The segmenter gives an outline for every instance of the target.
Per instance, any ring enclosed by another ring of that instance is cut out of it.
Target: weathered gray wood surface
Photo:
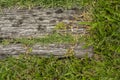
[[[24,9],[4,9],[0,14],[0,37],[4,38],[7,37],[11,38],[30,37],[41,37],[52,32],[55,27],[56,24],[60,22],[64,22],[68,24],[72,23],[70,22],[72,21],[74,25],[74,27],[79,26],[79,29],[73,28],[74,33],[84,33],[85,31],[85,30],[82,26],[78,25],[78,21],[79,22],[83,19],[79,18],[82,11],[74,9],[72,10],[55,9],[39,9],[35,8],[30,10]],[[78,19],[75,19],[76,18]]]
[[[36,55],[49,57],[51,55],[55,56],[60,57],[70,56],[72,54],[67,52],[71,50],[74,52],[74,56],[75,56],[79,58],[83,57],[85,56],[90,57],[94,54],[92,54],[92,50],[91,49],[93,48],[89,48],[85,49],[82,47],[84,45],[78,45],[73,48],[71,45],[66,44],[62,45],[64,44],[55,45],[57,44],[42,45],[36,44],[30,47],[25,47],[24,45],[20,44],[12,44],[8,45],[4,46],[6,45],[0,45],[0,56],[4,55],[5,56],[12,55],[10,56],[15,56],[21,54],[30,54],[34,55],[32,54]]]
[[[82,34],[86,33],[86,29],[82,26],[77,24],[79,23],[78,22],[82,21],[81,16],[82,11],[77,9],[66,10],[60,9],[44,9],[34,8],[30,10],[26,9],[5,9],[1,12],[0,13],[0,39],[9,38],[27,38],[31,37],[35,38],[39,37],[43,37],[48,34],[52,33],[54,29],[56,24],[60,22],[64,22],[70,25],[72,24],[73,28],[72,33]],[[27,53],[35,55],[44,56],[50,56],[51,54],[55,56],[62,57],[64,56],[69,48],[72,48],[68,45],[63,45],[65,44],[58,45],[54,44],[44,45],[36,44],[30,47],[31,48],[31,52],[27,52],[30,51],[27,49],[30,49],[25,47],[21,44],[11,44],[7,45],[0,45],[0,58],[2,58],[8,55],[16,56],[20,54],[24,54]],[[90,57],[93,55],[92,48],[84,49],[82,49],[83,45],[82,44],[78,44],[80,45],[75,46],[73,50],[75,53],[74,55],[77,57],[84,57],[87,53],[89,58]],[[78,26],[77,30],[76,27],[76,26]]]

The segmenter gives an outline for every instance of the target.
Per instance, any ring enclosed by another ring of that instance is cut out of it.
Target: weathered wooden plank
[[[62,44],[58,45],[54,44],[44,45],[36,44],[30,47],[26,47],[21,44],[10,44],[8,45],[0,45],[0,54],[1,58],[4,54],[4,56],[12,55],[10,56],[15,56],[21,54],[26,54],[37,55],[41,56],[48,57],[51,55],[58,57],[61,57],[70,56],[71,54],[69,51],[73,49],[74,53],[73,55],[79,58],[83,57],[87,55],[89,57],[91,57],[93,55],[92,48],[83,49],[82,46],[84,45],[78,45],[73,48],[72,47],[71,45],[65,44],[64,45]]]
[[[58,22],[63,22],[72,26],[72,29],[70,28],[67,29],[67,31],[72,33],[75,34],[84,34],[86,33],[86,29],[83,26],[79,25],[78,24],[79,21],[82,21],[81,16],[82,11],[77,9],[66,10],[60,9],[41,9],[35,8],[30,10],[24,9],[4,9],[0,14],[0,41],[1,43],[1,39],[10,38],[37,38],[44,37],[44,36],[53,32],[55,28],[56,24],[60,23]],[[30,47],[25,47],[21,44],[10,44],[8,45],[0,45],[0,58],[3,58],[9,55],[13,56],[17,56],[20,54],[25,54],[37,55],[47,57],[49,57],[51,54],[58,57],[63,57],[67,55],[66,53],[71,51],[73,48],[73,50],[75,54],[73,55],[79,58],[85,56],[87,53],[88,55],[86,56],[90,57],[93,55],[92,48],[82,49],[83,45],[81,44],[78,45],[74,47],[73,46],[61,44],[61,45],[54,44],[44,45],[36,44]],[[60,30],[60,32],[64,32],[64,30]]]
[[[73,25],[74,23],[74,27],[79,26],[79,30],[78,28],[76,32],[76,28],[73,28],[74,34],[75,32],[84,33],[85,31],[85,29],[81,26],[77,24],[80,20],[81,22],[81,18],[78,18],[80,15],[82,11],[71,10],[55,9],[33,9],[29,10],[25,9],[13,9],[7,10],[9,9],[4,9],[3,12],[0,13],[0,37],[4,38],[8,37],[11,38],[30,37],[41,37],[52,32],[54,29],[56,24],[58,24],[60,22],[64,22],[68,24],[71,24],[71,21]],[[79,13],[76,13],[77,12]]]

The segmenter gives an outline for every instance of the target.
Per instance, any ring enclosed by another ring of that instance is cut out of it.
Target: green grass
[[[92,15],[93,21],[91,23],[91,34],[90,39],[93,46],[94,44],[94,48],[96,52],[104,54],[113,54],[115,53],[120,54],[120,1],[118,0],[101,0],[91,5],[93,6],[92,10]]]
[[[20,56],[20,57],[16,59],[17,58],[12,58],[10,57],[6,59],[0,61],[0,80],[119,80],[120,76],[120,56],[116,55],[112,55],[108,57],[106,56],[100,55],[96,55],[95,57],[90,59],[86,58],[79,59],[72,57],[71,57],[64,59],[60,60],[56,58],[51,56],[51,58],[40,58],[36,56]]]
[[[90,35],[85,39],[88,41],[88,45],[93,45],[95,54],[94,57],[90,58],[86,58],[78,59],[74,57],[72,57],[64,59],[60,59],[60,60],[56,58],[51,56],[51,58],[40,58],[36,56],[27,56],[23,55],[16,59],[11,57],[7,58],[3,60],[0,60],[0,80],[119,80],[120,78],[120,50],[120,1],[118,0],[100,0],[95,2],[94,0],[39,0],[33,0],[35,1],[29,0],[1,0],[0,5],[2,7],[16,6],[25,7],[31,8],[33,6],[52,7],[61,7],[70,8],[77,5],[80,6],[81,3],[90,6],[90,10],[92,10],[92,21],[87,25],[91,26],[90,29]],[[74,38],[72,36],[68,35],[67,36],[58,34],[53,34],[53,35],[45,37],[46,38],[36,39],[18,39],[13,41],[13,43],[16,42],[29,45],[36,43],[53,43],[51,42],[59,43],[57,42],[65,43],[69,43],[74,42]],[[7,42],[6,40],[5,44],[9,44],[8,40]]]
[[[15,43],[14,44],[20,43],[18,44],[32,45],[37,44],[35,43],[42,44],[49,44],[53,43],[56,44],[54,43],[58,44],[56,43],[61,44],[62,43],[63,44],[67,44],[71,43],[72,44],[76,43],[75,36],[74,38],[74,36],[70,34],[65,34],[67,35],[63,34],[54,33],[49,35],[48,35],[43,38],[24,38],[10,39],[6,39],[2,40],[0,44],[6,45],[11,44]],[[80,41],[83,39],[79,36],[78,35],[79,42],[77,42],[78,43],[80,43]]]
[[[22,8],[24,7],[31,8],[35,6],[48,7],[53,7],[51,8],[56,7],[70,8],[75,7],[80,7],[82,2],[86,0],[0,0],[0,7],[2,8],[9,7],[18,6]]]

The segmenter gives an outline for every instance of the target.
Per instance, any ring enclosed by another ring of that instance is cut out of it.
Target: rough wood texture
[[[74,52],[74,56],[78,57],[79,58],[84,57],[85,55],[89,57],[90,57],[94,54],[92,54],[92,50],[91,50],[92,48],[83,49],[82,46],[83,45],[78,45],[73,48],[71,48],[73,47],[67,44],[65,45],[61,44],[57,45],[59,44],[54,44],[44,45],[36,44],[28,48],[29,47],[25,47],[21,44],[18,44],[14,45],[16,44],[12,44],[10,45],[5,45],[7,46],[3,45],[0,45],[0,56],[4,56],[2,55],[6,56],[10,55],[12,56],[16,56],[20,54],[31,54],[48,57],[51,55],[55,56],[60,57],[70,56],[71,55],[70,50]]]
[[[73,30],[71,30],[73,34],[82,34],[86,33],[86,29],[82,26],[78,25],[78,22],[82,21],[81,16],[82,11],[77,9],[66,10],[60,9],[46,9],[38,8],[34,8],[30,10],[26,9],[5,9],[1,12],[0,13],[0,40],[6,38],[27,38],[31,37],[35,38],[39,37],[43,37],[48,34],[52,33],[54,29],[56,24],[60,22],[65,22],[65,23],[73,26]],[[68,45],[60,44],[62,45],[51,44],[47,45],[43,46],[45,45],[36,44],[32,46],[29,48],[24,47],[22,44],[11,44],[6,46],[4,45],[0,45],[0,58],[6,57],[8,55],[16,56],[17,55],[27,53],[35,55],[44,56],[50,56],[50,54],[60,57],[64,57],[67,52],[69,49],[72,50],[70,46]],[[87,53],[89,58],[90,57],[93,55],[92,48],[84,49],[82,49],[83,44],[78,44],[80,45],[75,46],[73,50],[75,53],[74,55],[77,57],[84,57]],[[29,50],[31,47],[31,52],[29,52]],[[76,27],[77,25],[77,29]]]
[[[82,11],[74,9],[72,10],[55,9],[41,9],[35,8],[30,10],[24,9],[4,9],[0,14],[0,37],[4,38],[7,37],[12,38],[29,37],[41,37],[52,32],[55,27],[56,24],[60,22],[64,22],[68,24],[70,24],[72,22],[74,24],[73,28],[74,33],[84,33],[85,31],[85,30],[82,26],[78,25],[78,21],[79,22],[83,19],[79,18]],[[79,26],[79,29],[77,29],[74,27]],[[76,18],[78,19],[75,19]]]

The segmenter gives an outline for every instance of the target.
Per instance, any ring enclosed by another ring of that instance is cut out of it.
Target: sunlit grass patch
[[[73,35],[69,34],[64,35],[56,33],[52,33],[54,34],[51,34],[42,38],[24,38],[10,39],[6,39],[2,40],[1,44],[6,45],[15,43],[13,44],[19,44],[32,45],[37,43],[40,44],[47,44],[56,43],[60,43],[64,44],[67,43],[67,44],[71,43],[71,44],[76,42],[75,37]],[[78,44],[82,38],[81,36],[78,36],[79,41]]]
[[[1,8],[10,7],[17,6],[22,8],[25,7],[29,8],[29,9],[36,6],[47,7],[53,7],[51,8],[60,7],[67,8],[78,7],[79,6],[80,7],[82,2],[84,1],[80,0],[1,0],[0,2],[0,6]]]

